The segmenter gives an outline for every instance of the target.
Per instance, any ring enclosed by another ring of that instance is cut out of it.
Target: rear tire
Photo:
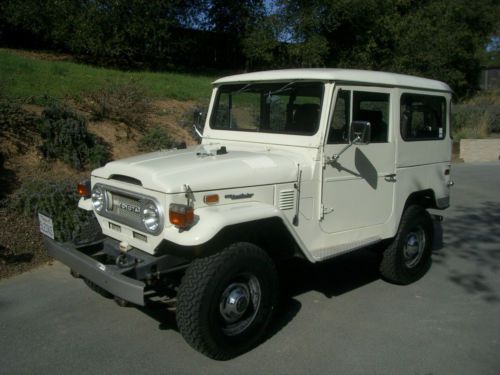
[[[277,291],[277,278],[274,264],[266,252],[251,243],[236,243],[216,254],[195,260],[188,268],[183,278],[178,292],[176,317],[179,330],[189,345],[195,349],[213,359],[222,360],[230,359],[251,349],[263,338],[275,307]]]
[[[380,272],[383,278],[390,282],[397,284],[404,285],[411,283],[419,279],[426,273],[430,266],[431,262],[431,258],[433,235],[433,225],[431,217],[425,209],[420,206],[413,205],[406,208],[403,214],[398,231],[395,237],[383,253],[383,257],[380,266]]]

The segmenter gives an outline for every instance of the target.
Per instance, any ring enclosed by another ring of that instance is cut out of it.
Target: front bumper
[[[81,248],[77,248],[71,243],[60,243],[43,235],[48,254],[66,265],[72,270],[115,296],[132,303],[142,306],[146,305],[145,292],[152,279],[156,280],[169,271],[181,268],[186,263],[185,259],[169,256],[156,257],[140,253],[135,249],[126,254],[129,261],[125,266],[103,263],[84,252]],[[104,240],[103,251],[109,256],[120,256],[116,241]]]

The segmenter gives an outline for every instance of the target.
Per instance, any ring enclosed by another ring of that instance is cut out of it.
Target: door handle
[[[388,174],[384,176],[384,179],[389,182],[395,182],[396,180],[396,173],[390,173],[392,174]]]

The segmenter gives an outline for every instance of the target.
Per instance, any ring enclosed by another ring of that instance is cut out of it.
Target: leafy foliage
[[[148,130],[143,137],[139,140],[138,144],[140,151],[156,151],[164,149],[169,149],[173,148],[177,145],[174,140],[165,129],[157,126]]]
[[[76,0],[6,0],[0,3],[0,41],[15,46],[46,48],[70,51],[86,61],[99,64],[136,68],[171,69],[198,69],[202,67],[232,69],[256,69],[280,67],[307,67],[326,66],[384,70],[420,75],[445,81],[461,96],[465,96],[476,88],[477,74],[485,60],[498,58],[498,38],[500,6],[497,0],[477,0],[472,4],[466,0],[277,0],[269,2],[261,0],[232,1],[228,0],[98,0],[94,1]],[[61,65],[54,74],[62,77],[68,74]],[[487,44],[493,49],[489,54],[485,53]],[[272,12],[265,12],[271,3]]]
[[[130,127],[142,130],[145,124],[145,116],[151,109],[151,104],[145,89],[134,81],[132,80],[124,84],[115,84],[111,83],[87,93],[83,101],[84,105],[92,114],[96,120],[108,119],[123,122]]]
[[[43,111],[42,118],[39,127],[40,134],[43,140],[41,150],[45,158],[52,159],[59,159],[76,169],[81,169],[87,166],[94,168],[103,165],[109,158],[109,147],[101,140],[95,136],[87,132],[86,121],[84,118],[68,107],[62,104],[54,104]]]
[[[0,136],[7,131],[14,131],[31,125],[36,121],[36,116],[28,113],[22,109],[20,101],[11,98],[5,97],[0,94]]]
[[[33,180],[23,184],[21,188],[13,195],[9,201],[9,207],[25,215],[34,216],[39,212],[52,218],[54,227],[55,238],[59,241],[67,241],[75,238],[83,230],[85,225],[93,218],[93,212],[86,211],[82,210],[77,207],[78,197],[76,193],[76,181],[60,180],[51,181],[45,180]]]
[[[495,92],[488,94],[478,95],[472,99],[464,101],[453,106],[452,121],[453,136],[455,140],[459,140],[463,138],[467,138],[471,139],[488,137],[490,133],[500,133],[500,92]]]
[[[23,153],[28,146],[34,142],[36,134],[36,125],[38,120],[37,116],[25,111],[22,107],[23,102],[19,100],[3,96],[0,94],[0,138],[4,137],[9,139],[11,144],[16,148],[18,153]]]

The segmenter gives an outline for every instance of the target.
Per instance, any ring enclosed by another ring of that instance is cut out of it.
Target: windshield
[[[219,87],[218,93],[210,123],[212,129],[304,135],[312,135],[317,132],[323,95],[323,84],[318,82],[281,82],[279,83],[258,83],[227,85]]]

